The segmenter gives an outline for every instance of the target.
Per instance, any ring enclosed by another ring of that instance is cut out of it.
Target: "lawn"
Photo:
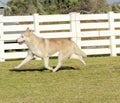
[[[69,60],[65,61],[63,65],[59,71],[55,73],[50,72],[50,71],[43,68],[43,61],[41,61],[33,60],[24,66],[19,70],[11,69],[21,62],[20,60],[14,61],[1,62],[0,65],[0,103],[120,103],[120,56],[117,57],[91,57],[85,58],[85,60],[87,64],[87,66],[82,65],[78,60]],[[57,64],[57,59],[51,59],[50,63],[52,67]]]

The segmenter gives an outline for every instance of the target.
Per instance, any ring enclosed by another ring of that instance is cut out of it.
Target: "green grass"
[[[119,56],[117,57],[91,57],[85,58],[85,60],[87,64],[87,66],[82,65],[78,60],[69,60],[65,61],[62,67],[59,71],[55,73],[49,72],[49,70],[45,70],[43,67],[43,61],[38,61],[34,60],[30,62],[24,66],[19,70],[13,70],[12,68],[16,66],[16,65],[20,63],[20,61],[13,61],[1,62],[0,65],[0,103],[120,103],[120,58]],[[50,62],[51,66],[55,66],[57,64],[57,60],[52,58]]]

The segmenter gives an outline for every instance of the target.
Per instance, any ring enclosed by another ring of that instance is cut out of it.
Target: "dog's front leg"
[[[44,62],[45,68],[49,69],[51,71],[54,69],[48,65],[49,63],[49,57],[47,56],[45,57],[44,58]]]
[[[61,52],[58,57],[58,63],[56,67],[54,68],[52,72],[56,72],[61,66],[63,61],[63,59],[65,59],[62,54]],[[65,54],[65,56],[66,56],[66,55]]]
[[[27,56],[19,65],[14,68],[17,69],[21,67],[29,61],[33,59],[34,55],[29,51]]]

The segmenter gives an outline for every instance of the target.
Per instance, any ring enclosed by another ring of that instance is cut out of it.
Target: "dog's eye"
[[[25,36],[22,35],[21,37],[23,38]]]

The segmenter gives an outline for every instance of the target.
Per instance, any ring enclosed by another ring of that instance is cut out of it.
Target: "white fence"
[[[107,14],[83,14],[75,13],[55,15],[40,15],[36,14],[29,16],[4,16],[0,15],[0,60],[1,62],[6,60],[7,59],[12,59],[23,58],[27,55],[26,51],[27,47],[24,45],[18,45],[18,43],[16,43],[16,40],[24,30],[28,27],[35,32],[38,36],[48,38],[73,38],[73,39],[83,51],[85,51],[87,55],[100,55],[107,54],[113,56],[115,56],[120,53],[120,13],[116,13],[110,12]]]

